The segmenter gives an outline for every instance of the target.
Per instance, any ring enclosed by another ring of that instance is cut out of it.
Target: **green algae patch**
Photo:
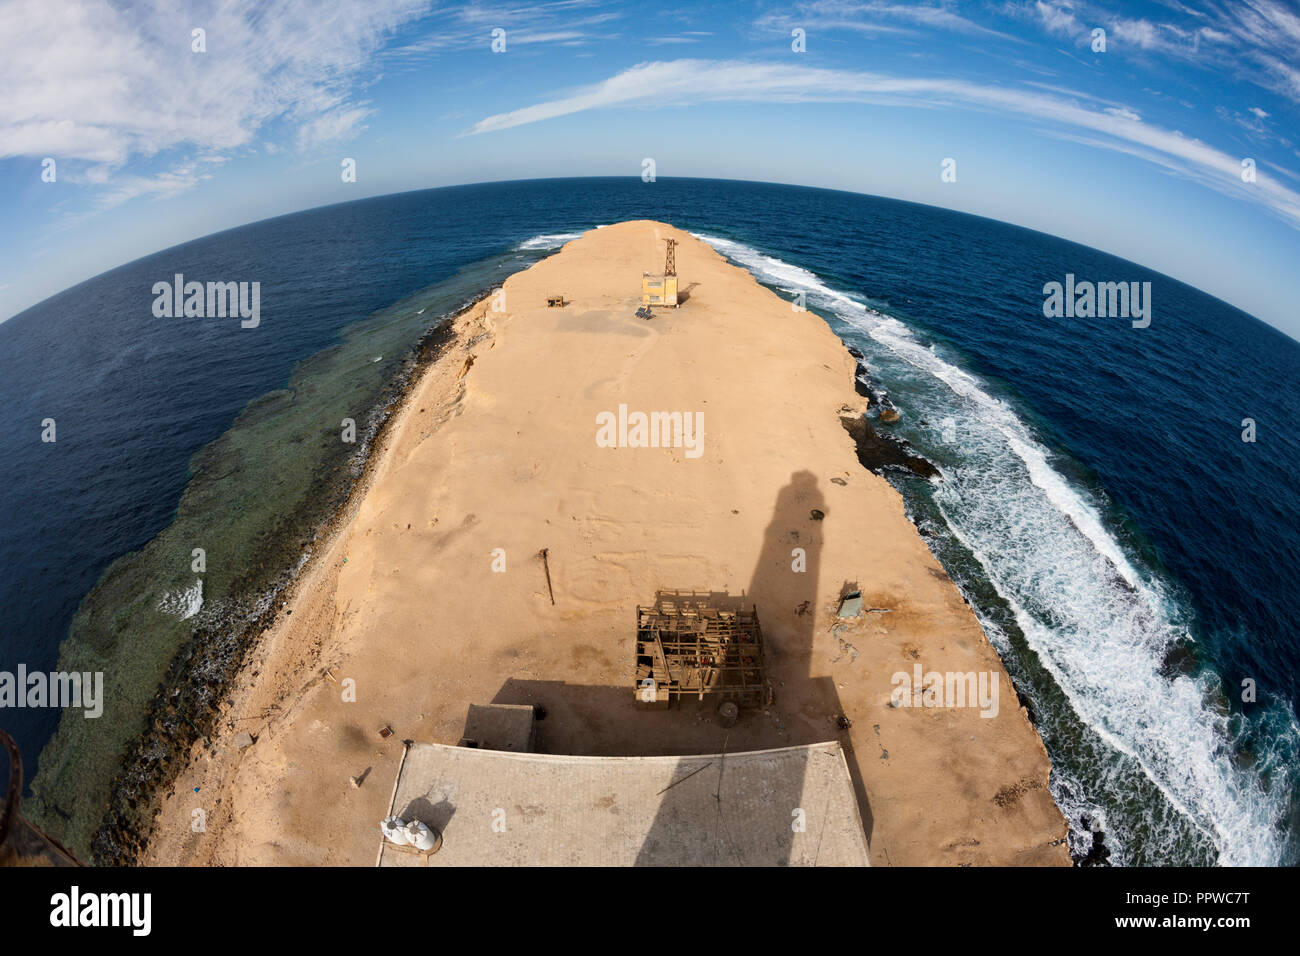
[[[255,637],[273,620],[278,596],[304,565],[316,537],[345,502],[362,473],[371,447],[419,368],[437,358],[450,336],[450,322],[429,324],[431,318],[457,313],[478,296],[466,295],[467,281],[485,285],[482,268],[455,276],[343,330],[340,343],[299,363],[286,386],[250,402],[224,434],[196,453],[173,522],[145,546],[114,561],[82,602],[60,648],[59,671],[103,672],[103,715],[87,719],[81,709],[68,709],[44,750],[23,811],[84,860],[105,864],[131,863],[143,848],[156,807],[156,793],[176,775],[195,742],[210,736],[223,695]],[[348,441],[346,420],[355,423],[354,441]]]

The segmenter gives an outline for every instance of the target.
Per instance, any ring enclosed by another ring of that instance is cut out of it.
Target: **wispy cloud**
[[[485,3],[440,5],[423,16],[413,30],[414,38],[385,51],[384,58],[408,69],[432,57],[451,52],[491,48],[494,30],[503,30],[507,50],[523,46],[553,44],[575,47],[608,37],[595,30],[622,18],[622,12],[598,9],[606,5],[605,0],[561,0],[547,3]]]
[[[960,34],[979,35],[1017,42],[1016,38],[957,14],[948,3],[892,3],[881,0],[805,0],[784,11],[765,14],[756,23],[757,29],[786,32],[796,27],[822,32],[849,31],[861,34],[902,33],[918,27],[931,31],[942,30]]]
[[[714,34],[704,31],[687,31],[680,34],[660,36],[649,38],[645,42],[654,45],[673,45],[698,43]]]
[[[1257,202],[1295,227],[1300,229],[1300,194],[1265,176],[1248,186],[1240,180],[1241,160],[1197,139],[1145,122],[1137,111],[1125,106],[1105,103],[1080,93],[1047,93],[1039,89],[1021,90],[944,78],[911,78],[875,73],[760,62],[682,59],[673,61],[643,63],[566,96],[483,118],[468,131],[468,135],[484,134],[595,109],[646,105],[685,105],[716,101],[801,102],[851,101],[890,106],[979,109],[1031,119],[1050,128],[1072,131],[1080,143],[1144,158],[1220,192]]]
[[[1033,13],[1049,32],[1059,36],[1082,38],[1090,29],[1075,16],[1073,5],[1043,2],[1043,0],[1037,0],[1025,8]]]
[[[253,144],[257,132],[277,119],[296,131],[297,143],[304,148],[358,133],[369,109],[354,100],[352,91],[376,51],[399,26],[423,13],[428,0],[342,0],[326,5],[263,4],[254,0],[230,0],[198,15],[163,0],[126,6],[68,0],[12,0],[0,6],[0,32],[6,55],[0,59],[0,157],[55,157],[69,181],[103,187],[93,203],[103,208],[142,195],[173,196],[207,177],[203,163]],[[153,160],[168,168],[148,175],[124,173],[128,163]],[[192,51],[192,29],[205,30],[206,53]]]
[[[1101,27],[1107,30],[1109,52],[1122,55],[1125,51],[1172,59],[1185,64],[1195,64],[1211,72],[1228,74],[1300,104],[1300,13],[1277,0],[1211,0],[1199,11],[1175,2],[1168,3],[1171,16],[1157,19],[1131,16],[1102,4],[1080,0],[1037,0],[1007,3],[1003,11],[1034,22],[1051,34],[1071,39],[1080,46],[1090,42],[1092,28]]]

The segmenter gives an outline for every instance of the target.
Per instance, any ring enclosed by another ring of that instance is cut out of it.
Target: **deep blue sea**
[[[1033,231],[930,207],[843,192],[729,181],[609,178],[514,182],[430,190],[358,201],[264,221],[187,243],[103,274],[0,324],[0,403],[10,424],[0,477],[5,492],[0,530],[0,670],[51,670],[76,607],[110,561],[151,539],[172,519],[192,455],[227,429],[246,402],[285,384],[295,363],[337,342],[342,328],[433,285],[449,305],[547,254],[585,229],[634,217],[667,220],[698,235],[786,298],[799,296],[865,357],[868,383],[880,407],[897,406],[901,420],[878,428],[906,439],[941,468],[941,482],[890,474],[935,552],[971,601],[1031,709],[1054,762],[1052,790],[1071,823],[1071,849],[1082,856],[1101,833],[1112,864],[1300,862],[1300,560],[1300,344],[1215,298],[1130,262]],[[261,281],[261,326],[245,331],[236,319],[155,319],[151,287],[179,272],[193,278]],[[1140,330],[1123,318],[1044,318],[1043,285],[1069,273],[1081,280],[1152,282],[1152,322]],[[51,710],[10,710],[0,715],[22,745],[29,778],[59,715]],[[57,443],[38,440],[46,417],[57,420]],[[1241,440],[1246,418],[1255,420],[1256,442]]]

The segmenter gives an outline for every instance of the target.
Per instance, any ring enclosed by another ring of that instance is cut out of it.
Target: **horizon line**
[[[47,296],[1,319],[0,326],[84,285],[124,268],[189,244],[250,227],[312,212],[352,204],[419,193],[483,186],[582,180],[620,180],[643,181],[638,174],[522,178],[498,180],[483,180],[399,190],[300,208],[204,233],[118,263]],[[1249,311],[1199,287],[1147,265],[1097,247],[1015,222],[935,204],[842,188],[772,180],[728,179],[710,176],[674,176],[656,176],[655,182],[673,180],[736,183],[804,189],[838,193],[900,203],[977,219],[1033,233],[1103,254],[1146,270],[1164,279],[1187,287],[1246,316],[1299,345],[1300,339]]]

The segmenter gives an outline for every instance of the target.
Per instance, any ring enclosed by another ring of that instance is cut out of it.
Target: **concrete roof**
[[[623,866],[628,865],[868,865],[868,850],[849,773],[839,743],[828,743],[732,754],[673,757],[594,757],[505,752],[425,743],[412,744],[405,754],[392,800],[392,812],[406,820],[420,819],[443,834],[442,848],[429,859],[428,866],[529,865]],[[378,863],[382,866],[424,866],[423,856],[390,847],[381,840]]]

